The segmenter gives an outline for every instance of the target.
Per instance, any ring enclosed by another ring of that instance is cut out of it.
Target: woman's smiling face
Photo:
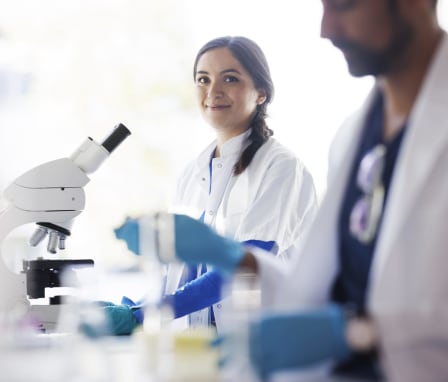
[[[204,119],[211,125],[229,138],[239,135],[247,129],[256,109],[257,104],[265,100],[265,92],[261,89],[256,89],[253,80],[249,74],[232,54],[228,48],[223,47],[209,50],[199,58],[195,75],[196,95]]]

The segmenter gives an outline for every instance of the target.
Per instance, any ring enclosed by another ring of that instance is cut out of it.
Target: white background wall
[[[100,142],[117,122],[123,122],[134,133],[91,178],[91,183],[86,186],[87,210],[77,219],[64,257],[93,257],[100,264],[115,266],[132,259],[122,243],[114,239],[112,231],[128,214],[135,215],[168,207],[177,172],[213,137],[212,131],[200,119],[193,98],[192,63],[197,50],[208,40],[223,35],[244,35],[258,42],[268,58],[276,87],[276,96],[270,110],[270,126],[275,132],[275,137],[295,151],[312,173],[320,196],[325,190],[327,150],[331,139],[342,120],[358,106],[372,84],[372,78],[354,79],[348,75],[343,57],[331,44],[319,38],[321,2],[317,0],[307,1],[228,0],[224,3],[207,0],[89,0],[71,1],[49,0],[0,0],[0,189],[4,188],[19,175],[34,166],[49,160],[67,156],[89,135]],[[24,226],[14,244],[18,252],[29,253],[24,240],[34,228]],[[447,0],[442,0],[439,9],[442,22],[447,27]]]

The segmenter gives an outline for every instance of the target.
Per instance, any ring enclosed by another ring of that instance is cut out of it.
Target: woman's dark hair
[[[253,41],[245,37],[237,36],[227,36],[214,39],[205,44],[199,51],[194,62],[193,73],[194,78],[196,78],[197,66],[200,57],[205,53],[213,49],[225,47],[229,49],[233,55],[250,75],[254,83],[255,88],[264,90],[266,94],[266,100],[261,105],[257,105],[256,111],[250,123],[251,133],[248,139],[250,143],[240,156],[234,167],[234,174],[239,175],[248,167],[257,151],[273,134],[272,130],[268,128],[265,120],[267,117],[267,105],[272,101],[274,94],[274,87],[266,58],[260,47]]]

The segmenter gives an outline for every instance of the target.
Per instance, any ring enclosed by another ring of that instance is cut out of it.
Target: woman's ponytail
[[[261,146],[273,135],[273,131],[267,126],[266,121],[267,116],[266,111],[266,103],[257,106],[257,108],[249,128],[251,128],[251,133],[248,138],[250,143],[242,153],[240,157],[236,163],[234,167],[234,175],[238,175],[242,173],[250,164],[256,153]]]

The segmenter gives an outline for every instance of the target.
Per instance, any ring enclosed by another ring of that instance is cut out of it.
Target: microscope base
[[[33,317],[34,317],[39,321],[46,333],[55,333],[57,330],[58,320],[62,305],[31,305],[29,310]]]

